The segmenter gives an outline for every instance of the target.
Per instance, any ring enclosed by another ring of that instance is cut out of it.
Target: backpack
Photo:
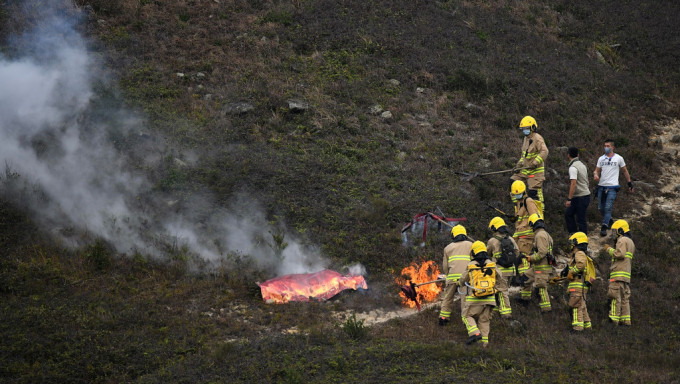
[[[496,264],[492,262],[488,262],[483,267],[473,264],[468,265],[469,283],[468,287],[472,288],[472,296],[479,297],[483,297],[493,295],[497,292],[496,285]]]
[[[501,251],[501,257],[497,258],[497,262],[501,267],[506,268],[512,267],[516,262],[517,256],[514,245],[512,241],[508,235],[500,239]]]
[[[596,278],[596,270],[593,259],[589,256],[587,255],[586,267],[583,273],[584,277],[584,284],[589,287],[595,282]]]

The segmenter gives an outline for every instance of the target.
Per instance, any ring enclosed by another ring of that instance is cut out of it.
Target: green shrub
[[[95,270],[100,271],[106,270],[110,267],[112,263],[111,252],[105,241],[102,239],[97,239],[93,244],[89,246],[86,255],[86,259],[91,262]]]
[[[364,324],[364,320],[356,320],[356,314],[352,314],[345,322],[342,327],[345,334],[353,340],[359,340],[363,339],[367,336],[368,330]]]

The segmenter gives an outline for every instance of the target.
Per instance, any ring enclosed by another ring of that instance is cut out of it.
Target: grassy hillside
[[[494,319],[490,351],[464,347],[464,325],[437,327],[433,311],[373,328],[335,316],[338,311],[364,311],[397,303],[394,274],[417,258],[438,259],[447,239],[433,237],[424,248],[402,248],[399,230],[414,214],[439,207],[450,216],[467,216],[471,235],[481,239],[492,213],[485,204],[493,201],[510,210],[505,176],[461,181],[455,171],[507,169],[515,164],[521,139],[517,124],[526,113],[535,117],[551,151],[546,189],[548,226],[559,248],[566,249],[562,202],[566,192],[566,154],[557,147],[579,146],[591,170],[605,138],[613,137],[635,180],[651,183],[659,176],[659,160],[648,138],[661,121],[679,117],[680,41],[676,25],[680,4],[664,1],[379,1],[153,1],[78,1],[85,15],[81,30],[93,38],[92,47],[117,77],[120,92],[98,88],[98,100],[113,98],[148,116],[149,134],[166,136],[178,153],[197,153],[198,161],[186,167],[169,160],[150,172],[157,190],[190,205],[193,191],[207,190],[216,196],[214,205],[226,205],[244,191],[264,205],[268,221],[281,221],[321,249],[336,267],[359,261],[368,268],[369,293],[346,293],[329,303],[262,304],[255,281],[272,276],[243,255],[230,269],[191,272],[183,258],[161,263],[141,256],[120,257],[101,241],[73,251],[56,245],[18,205],[4,200],[0,208],[0,294],[2,298],[0,380],[8,382],[414,382],[614,382],[673,382],[680,344],[676,254],[678,217],[657,209],[652,217],[631,223],[638,249],[633,269],[633,328],[616,330],[606,323],[606,286],[596,286],[589,304],[595,328],[591,334],[571,335],[562,289],[551,286],[555,312],[541,317],[536,307],[515,309],[519,327]],[[5,39],[31,21],[10,18],[16,2],[0,2],[0,52],[12,54]],[[622,193],[615,210],[626,213],[639,202]],[[131,135],[121,142],[138,149],[140,137]],[[292,98],[309,104],[303,112],[290,107]],[[251,111],[234,113],[234,103],[251,104]],[[392,117],[370,109],[377,104]],[[591,206],[591,224],[600,217]],[[601,257],[602,271],[609,263]]]

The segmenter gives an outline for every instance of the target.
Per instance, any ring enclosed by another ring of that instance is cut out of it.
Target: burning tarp
[[[271,279],[259,284],[263,299],[268,303],[286,303],[290,301],[309,301],[314,300],[321,301],[329,299],[344,290],[349,289],[367,289],[367,285],[363,276],[345,276],[337,272],[330,270],[323,270],[315,273],[299,274],[293,274],[281,276]]]

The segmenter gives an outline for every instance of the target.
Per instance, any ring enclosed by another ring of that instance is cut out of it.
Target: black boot
[[[600,233],[601,237],[605,237],[607,234],[608,226],[604,224],[603,224],[601,228],[601,232]]]
[[[477,333],[477,334],[470,336],[466,341],[466,345],[469,345],[478,341],[482,339],[482,337],[480,333]]]

